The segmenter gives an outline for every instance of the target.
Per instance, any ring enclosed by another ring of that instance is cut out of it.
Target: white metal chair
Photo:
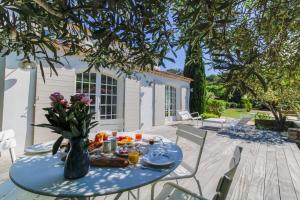
[[[218,183],[218,185],[216,189],[216,193],[213,198],[212,200],[225,200],[229,191],[231,183],[233,179],[236,170],[240,161],[241,153],[242,149],[241,147],[237,147],[234,153],[234,155],[231,161],[230,168],[220,179]],[[207,199],[200,195],[192,192],[189,190],[178,185],[173,183],[167,182],[163,187],[162,191],[159,194],[155,199],[156,200],[179,200],[177,199],[184,200],[207,200]]]
[[[28,192],[16,186],[12,181],[8,180],[0,185],[0,200],[29,200],[33,199],[38,200],[53,200],[56,198],[44,196]],[[8,130],[0,132],[0,152],[4,151],[5,150],[9,150],[12,163],[14,163],[16,159],[14,148],[16,145],[15,134],[13,130]]]
[[[199,120],[203,120],[202,119],[201,115],[197,112],[190,113],[189,111],[177,111],[178,115],[180,116],[181,120],[185,121],[188,120],[192,120],[193,122],[196,121],[196,125],[198,128]]]
[[[0,154],[1,156],[1,152],[6,151],[4,150],[9,150],[12,163],[16,160],[16,158],[14,148],[16,145],[15,134],[13,130],[11,129],[9,130],[7,130],[0,132]]]
[[[194,166],[192,166],[184,161],[169,175],[166,177],[160,180],[161,181],[175,180],[189,178],[194,178],[197,184],[200,194],[202,194],[202,192],[200,182],[196,177],[196,174],[198,170],[201,157],[204,145],[206,139],[207,131],[195,128],[191,126],[182,124],[178,124],[179,125],[176,125],[177,129],[176,134],[177,135],[176,142],[178,144],[179,139],[182,138],[191,142],[199,146],[199,150],[197,155],[196,162]],[[155,186],[157,182],[153,184],[152,183],[151,192],[151,199],[154,199]]]

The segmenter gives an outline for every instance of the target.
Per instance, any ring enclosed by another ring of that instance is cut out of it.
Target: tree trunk
[[[271,111],[274,117],[276,122],[277,122],[277,130],[280,131],[284,131],[286,127],[285,128],[286,117],[282,115],[282,110],[281,108],[277,108],[274,104],[270,103],[266,103],[267,108]]]

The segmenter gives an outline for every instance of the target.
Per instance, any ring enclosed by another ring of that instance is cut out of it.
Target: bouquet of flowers
[[[46,108],[42,109],[48,112],[45,115],[49,123],[50,124],[40,124],[35,126],[50,128],[54,132],[61,135],[53,145],[52,153],[56,154],[64,138],[68,139],[81,138],[88,138],[88,135],[91,129],[97,126],[98,122],[92,120],[95,113],[89,112],[89,105],[91,102],[91,100],[83,94],[77,94],[71,97],[69,103],[58,91],[50,95],[51,107]]]

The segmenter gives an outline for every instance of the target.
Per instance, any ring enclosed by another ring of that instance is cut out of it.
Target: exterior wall
[[[118,78],[118,106],[118,112],[120,117],[119,121],[106,121],[98,127],[103,130],[108,129],[131,130],[143,128],[140,123],[141,119],[141,113],[144,109],[144,106],[151,105],[152,114],[144,119],[149,120],[147,128],[151,128],[150,125],[162,125],[165,118],[164,113],[165,98],[164,97],[164,85],[170,85],[176,87],[176,110],[188,109],[189,89],[189,83],[187,82],[159,76],[148,73],[145,74],[137,73],[134,81],[139,84],[139,88],[134,87],[134,91],[128,92],[129,86],[126,93],[126,80],[128,79],[123,76],[119,76],[116,70],[102,69],[100,73]],[[50,89],[43,101],[47,98],[50,93],[54,91],[61,91],[62,82],[65,77],[57,77],[53,75],[54,79],[61,79],[60,83],[55,84],[50,87],[39,85],[36,86],[37,76],[36,70],[24,71],[18,68],[19,58],[14,54],[10,54],[6,59],[6,68],[5,89],[4,102],[3,129],[12,129],[16,132],[17,146],[16,153],[22,153],[25,147],[33,144],[34,138],[34,132],[31,124],[34,123],[34,107],[36,94],[36,87],[41,88]],[[68,58],[68,62],[65,62],[65,68],[74,70],[74,79],[69,77],[74,84],[73,90],[75,94],[75,72],[82,72],[88,67],[87,63],[82,62],[79,57],[74,56]],[[150,96],[146,98],[147,102],[140,102],[141,98],[141,87],[145,87]],[[183,97],[181,96],[182,88],[187,88],[186,104],[182,102]],[[134,124],[128,129],[126,129],[126,119],[127,124],[134,120]],[[155,95],[155,86],[160,86],[159,93]],[[155,111],[155,106],[160,105],[159,112]],[[130,116],[135,116],[135,119],[130,119]],[[156,99],[154,95],[162,97]],[[72,93],[70,90],[66,96]],[[44,107],[40,105],[37,109]],[[41,77],[37,79],[41,82]],[[167,120],[177,120],[175,118]],[[39,114],[37,117],[41,117]],[[125,121],[123,119],[125,115]]]
[[[186,106],[184,109],[182,106],[182,101],[181,92],[182,88],[186,88],[186,89],[188,92],[190,88],[190,84],[188,82],[164,77],[151,74],[152,73],[147,73],[143,74],[141,73],[137,73],[136,75],[137,79],[139,79],[141,83],[141,86],[149,86],[149,84],[155,84],[168,85],[172,86],[176,88],[176,110],[188,110],[189,106],[189,92],[186,93],[187,97],[185,98],[186,102],[185,104]],[[177,116],[173,118],[165,118],[167,124],[169,121],[173,121],[179,119],[179,116]],[[159,104],[161,104],[165,105],[165,102],[159,102]],[[141,111],[142,111],[146,108],[144,108],[142,106]],[[165,99],[163,98],[159,100],[161,101]]]
[[[33,128],[31,125],[33,122],[35,91],[36,70],[24,71],[18,68],[18,57],[14,54],[10,54],[12,55],[6,57],[5,87],[4,98],[3,125],[3,130],[12,129],[15,131],[17,144],[16,149],[16,154],[18,155],[23,153],[25,147],[31,145],[33,142]]]

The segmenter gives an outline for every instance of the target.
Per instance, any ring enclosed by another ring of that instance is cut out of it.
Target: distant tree
[[[190,105],[190,111],[193,112],[198,112],[201,114],[205,112],[206,96],[206,80],[205,69],[202,58],[202,50],[200,44],[196,44],[198,45],[189,45],[188,48],[186,55],[185,65],[184,70],[184,76],[194,79],[193,80],[191,84]]]
[[[179,68],[174,69],[172,68],[170,69],[168,69],[165,71],[176,74],[177,75],[183,75],[183,70]]]

